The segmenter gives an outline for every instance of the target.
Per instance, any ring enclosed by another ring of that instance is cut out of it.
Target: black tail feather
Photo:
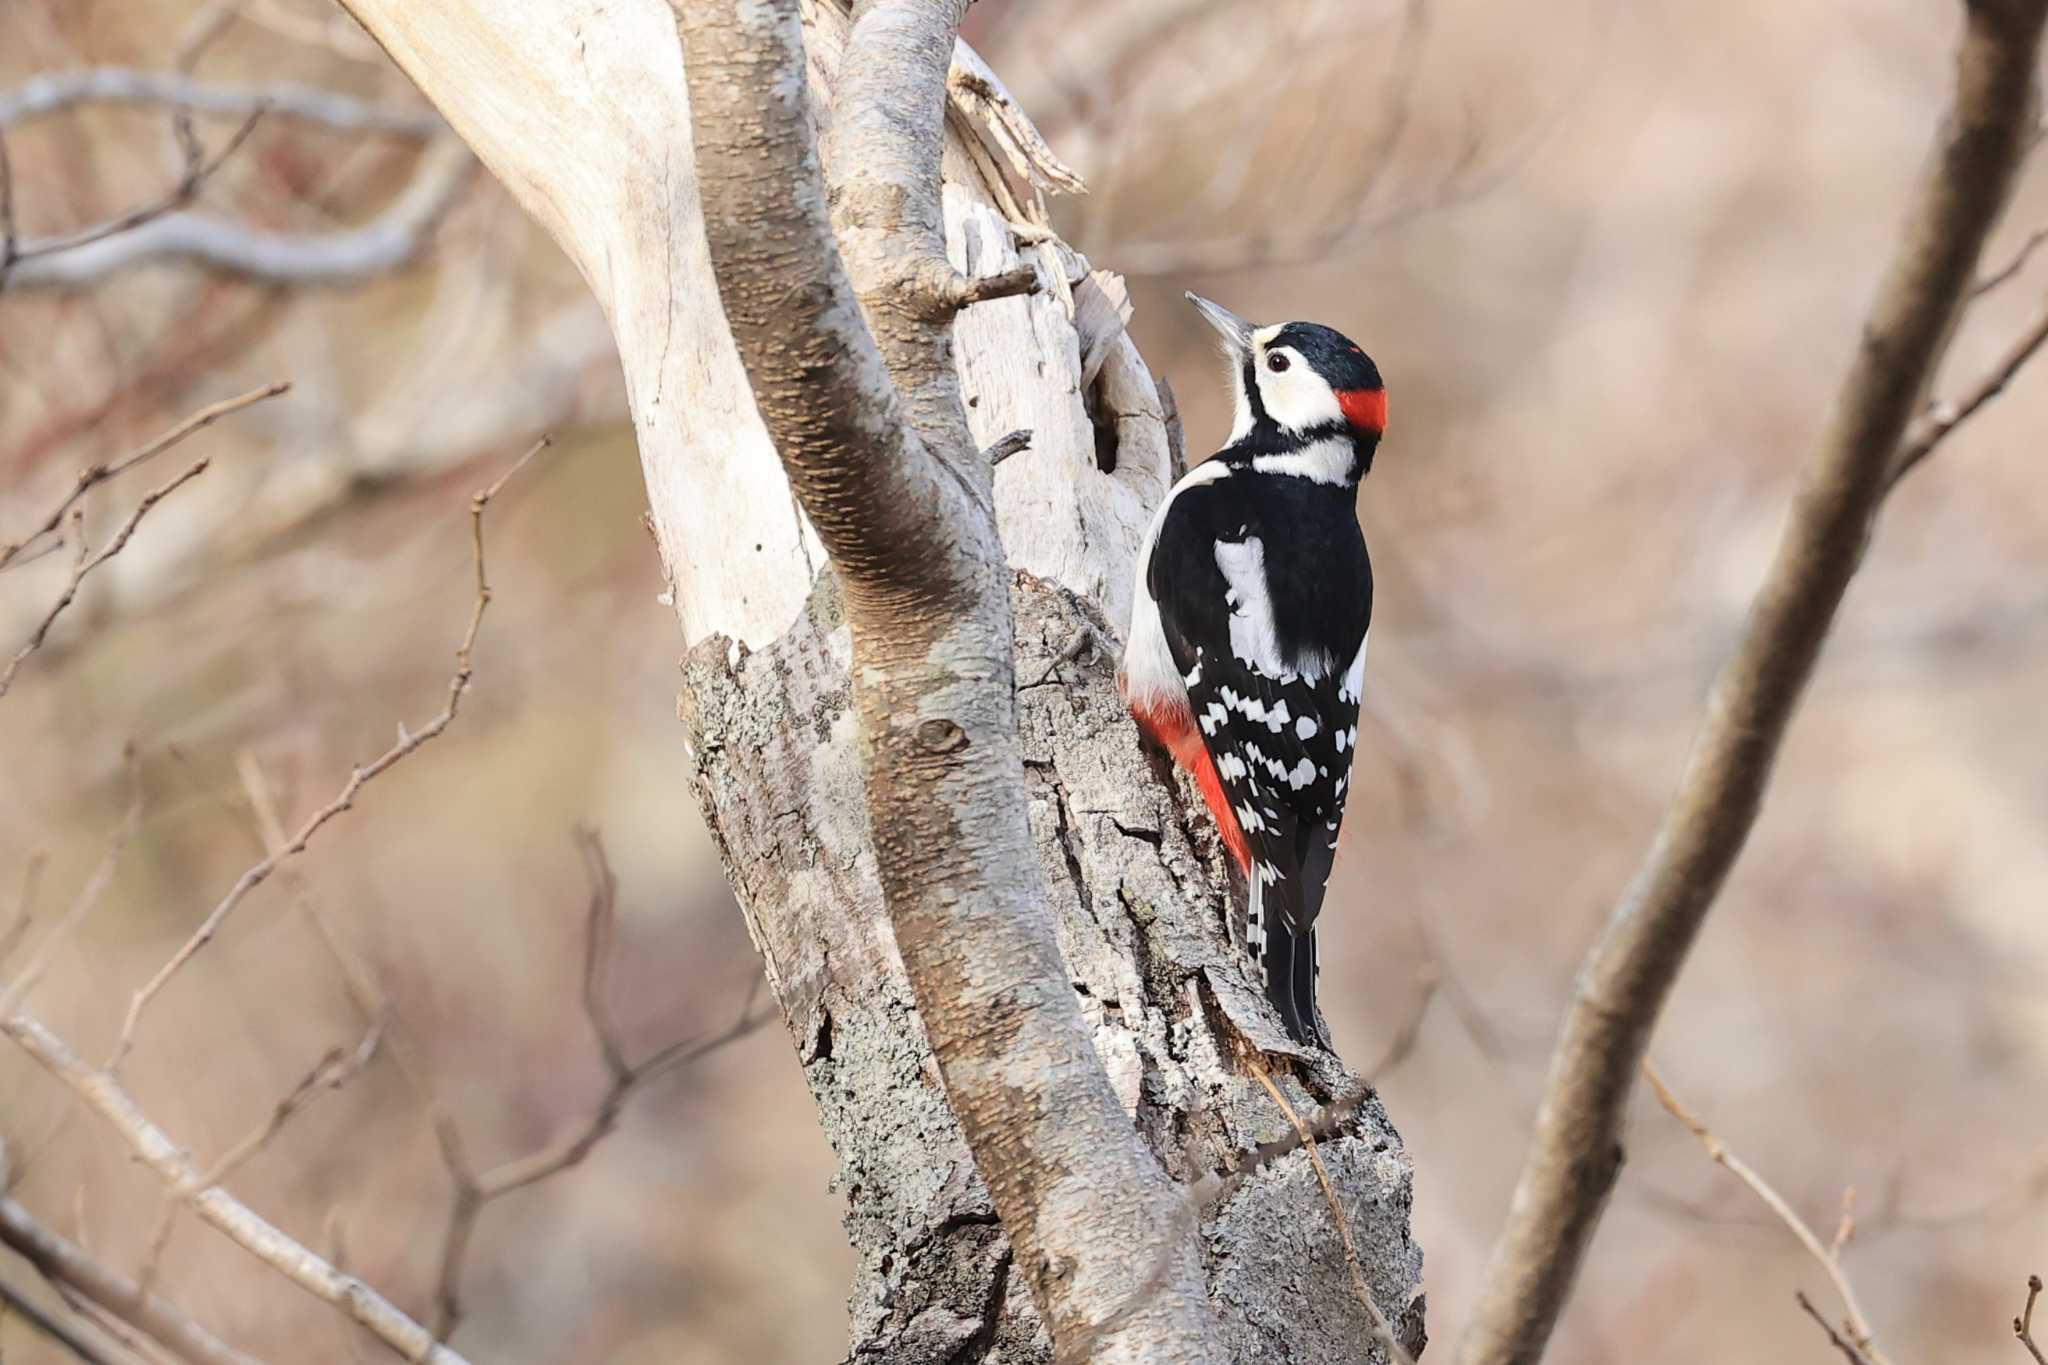
[[[1297,933],[1276,918],[1265,926],[1263,962],[1266,995],[1280,1016],[1288,1035],[1299,1044],[1328,1049],[1316,1003],[1316,955],[1315,932],[1313,927]]]

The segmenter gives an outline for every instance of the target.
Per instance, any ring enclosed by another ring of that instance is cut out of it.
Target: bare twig
[[[350,283],[398,270],[418,257],[474,172],[477,162],[461,140],[450,137],[427,143],[415,178],[376,219],[360,227],[319,234],[278,233],[194,212],[174,212],[82,247],[19,262],[6,282],[16,289],[75,289],[94,285],[118,273],[147,265],[183,262],[246,280],[304,286]]]
[[[476,595],[467,629],[455,652],[456,662],[443,710],[418,731],[407,731],[401,724],[399,740],[371,762],[353,768],[340,793],[306,819],[284,848],[271,853],[246,870],[190,937],[132,998],[116,1046],[105,1067],[114,1073],[133,1045],[141,1017],[155,997],[186,963],[212,940],[230,914],[250,892],[269,878],[281,862],[303,851],[314,835],[331,820],[350,809],[363,786],[445,731],[457,715],[471,681],[473,648],[492,593],[486,577],[483,524],[486,507],[507,482],[552,442],[544,435],[489,487],[471,497],[472,550]]]
[[[2016,1337],[2032,1356],[2038,1365],[2048,1365],[2048,1356],[2044,1356],[2043,1349],[2035,1341],[2032,1334],[2032,1321],[2035,1305],[2043,1290],[2043,1279],[2037,1274],[2028,1276],[2027,1286],[2028,1292],[2022,1313],[2013,1319],[2013,1329]]]
[[[22,275],[34,260],[65,253],[131,232],[188,206],[194,201],[205,184],[246,141],[264,114],[261,106],[249,114],[218,153],[209,159],[193,159],[188,153],[187,168],[174,188],[159,199],[96,225],[56,237],[19,242],[11,255],[15,270]],[[197,143],[191,143],[190,150],[197,151]]]
[[[102,901],[111,884],[122,853],[139,828],[144,796],[138,751],[132,743],[125,750],[124,759],[131,793],[127,810],[101,858],[63,918],[55,925],[25,967],[0,993],[0,1019],[10,1014],[18,1005],[25,1002],[46,971],[57,950]]]
[[[1415,1365],[1414,1358],[1395,1334],[1392,1324],[1378,1305],[1367,1281],[1348,1220],[1320,1154],[1315,1136],[1309,1131],[1266,1070],[1262,1062],[1254,1055],[1249,1059],[1252,1073],[1283,1112],[1307,1152],[1339,1232],[1354,1290],[1367,1311],[1373,1326],[1373,1334],[1395,1365]]]
[[[576,840],[591,888],[586,920],[582,1004],[608,1073],[608,1085],[582,1126],[541,1148],[476,1174],[459,1133],[438,1106],[434,1106],[436,1136],[455,1191],[437,1263],[435,1334],[447,1339],[462,1319],[460,1281],[476,1221],[486,1205],[499,1198],[542,1181],[580,1163],[613,1130],[632,1095],[647,1082],[692,1063],[751,1033],[771,1016],[771,1011],[755,1012],[758,978],[731,1025],[709,1037],[672,1043],[636,1063],[629,1062],[604,996],[616,916],[616,879],[597,831],[579,828]]]
[[[164,1130],[146,1115],[110,1072],[94,1067],[36,1017],[20,1010],[0,1023],[0,1028],[42,1067],[86,1101],[169,1187],[181,1192],[201,1218],[306,1291],[344,1311],[409,1360],[426,1365],[466,1365],[460,1355],[435,1341],[434,1336],[363,1281],[341,1272],[220,1187],[204,1185],[204,1175]]]
[[[272,82],[248,86],[204,82],[184,74],[113,67],[39,73],[11,92],[0,93],[0,127],[19,124],[88,104],[164,106],[208,115],[247,118],[259,113],[316,124],[337,132],[387,134],[419,139],[446,133],[446,125],[433,112],[386,108],[318,87],[292,82]]]
[[[0,1281],[0,1318],[12,1314],[19,1317],[37,1332],[54,1342],[86,1365],[115,1365],[110,1359],[66,1324],[52,1315],[4,1281]],[[0,1239],[5,1237],[4,1224],[0,1224]]]
[[[1959,427],[1999,395],[2048,340],[2048,305],[2044,305],[2032,323],[2010,343],[1995,364],[1959,397],[1932,404],[1909,429],[1890,476],[1890,483],[1895,486]]]
[[[105,548],[90,556],[84,535],[82,509],[73,514],[76,549],[72,571],[62,592],[38,624],[28,640],[14,655],[0,674],[0,697],[4,697],[11,688],[18,671],[27,658],[42,646],[55,622],[73,601],[85,577],[122,551],[141,521],[158,502],[209,468],[210,458],[201,458],[167,483],[145,494]]]
[[[205,1171],[202,1181],[209,1186],[221,1184],[239,1167],[271,1143],[291,1119],[323,1091],[338,1091],[366,1067],[375,1054],[382,1037],[381,1022],[373,1019],[367,1032],[353,1049],[337,1046],[329,1049],[287,1093],[273,1104],[263,1120]],[[156,1226],[138,1278],[145,1290],[153,1284],[182,1203],[174,1192],[167,1191],[160,1207]]]
[[[1832,1345],[1853,1365],[1874,1365],[1871,1361],[1822,1314],[1803,1291],[1795,1291],[1795,1302],[1823,1331]]]
[[[2033,230],[2004,265],[1978,279],[1972,288],[1972,298],[1978,297],[1995,290],[2019,274],[2025,267],[2033,255],[2044,242],[2048,242],[2048,227]]]
[[[51,1281],[80,1295],[188,1361],[209,1365],[258,1365],[254,1358],[226,1344],[175,1306],[101,1262],[36,1220],[17,1199],[0,1195],[0,1239]]]
[[[0,967],[4,967],[33,925],[35,902],[42,874],[47,865],[48,857],[46,852],[38,850],[29,857],[24,867],[21,887],[14,910],[4,929],[0,929]]]
[[[992,466],[1000,464],[1013,456],[1030,448],[1033,433],[1025,428],[1009,432],[986,448],[984,454]]]
[[[1244,1151],[1230,1168],[1221,1173],[1202,1177],[1193,1187],[1198,1202],[1205,1206],[1220,1203],[1234,1192],[1246,1177],[1301,1148],[1307,1140],[1324,1141],[1343,1132],[1378,1091],[1379,1082],[1411,1054],[1430,1008],[1442,984],[1442,976],[1432,962],[1417,975],[1421,988],[1414,1006],[1378,1060],[1364,1072],[1365,1078],[1355,1088],[1326,1104],[1297,1125],[1294,1132]]]
[[[1953,330],[1986,236],[2001,210],[2032,135],[2044,0],[1985,1],[1964,7],[1965,30],[1936,157],[1909,211],[1906,227],[1741,639],[1716,682],[1699,737],[1654,841],[1581,970],[1555,1050],[1535,1133],[1459,1359],[1463,1365],[1533,1365],[1543,1354],[1620,1170],[1623,1120],[1639,1060],[1687,954],[1757,818],[1779,748],[1861,557],[1893,475],[1910,419]]]
[[[1641,1071],[1662,1106],[1696,1136],[1711,1158],[1747,1186],[1786,1227],[1827,1274],[1843,1304],[1847,1319],[1847,1335],[1859,1353],[1867,1356],[1873,1365],[1885,1365],[1885,1358],[1875,1346],[1873,1331],[1835,1251],[1818,1237],[1810,1227],[1760,1174],[1734,1153],[1671,1091],[1655,1068],[1646,1059]]]
[[[200,409],[145,445],[114,460],[90,465],[80,470],[70,491],[37,528],[20,540],[0,544],[0,570],[16,560],[24,548],[59,529],[67,512],[90,488],[114,478],[168,450],[190,436],[226,416],[290,390],[289,382],[277,382]]]
[[[1857,1225],[1855,1216],[1856,1190],[1853,1185],[1845,1187],[1842,1195],[1839,1219],[1835,1233],[1830,1241],[1828,1249],[1831,1257],[1838,1259],[1855,1234]]]

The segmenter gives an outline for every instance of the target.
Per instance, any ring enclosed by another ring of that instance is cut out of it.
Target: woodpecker
[[[1140,728],[1191,773],[1248,888],[1247,946],[1259,965],[1268,997],[1295,1042],[1328,1047],[1314,999],[1317,965],[1314,927],[1332,867],[1355,749],[1372,599],[1371,563],[1356,512],[1357,491],[1386,428],[1387,398],[1379,370],[1359,346],[1327,326],[1302,321],[1258,327],[1191,292],[1186,297],[1220,336],[1234,394],[1236,419],[1225,446],[1177,481],[1156,513],[1138,557],[1132,622],[1119,675],[1119,691]]]

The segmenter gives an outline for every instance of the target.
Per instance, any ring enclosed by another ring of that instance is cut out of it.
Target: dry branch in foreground
[[[455,1192],[442,1236],[435,1278],[435,1336],[446,1340],[463,1319],[460,1287],[464,1263],[478,1217],[490,1202],[541,1182],[581,1163],[615,1128],[630,1098],[648,1083],[697,1062],[752,1032],[773,1015],[753,1009],[756,991],[751,989],[732,1024],[710,1036],[668,1044],[637,1062],[629,1061],[624,1043],[613,1022],[605,993],[616,918],[617,883],[600,837],[595,830],[577,830],[577,841],[592,888],[586,923],[582,1006],[607,1071],[607,1086],[580,1126],[538,1149],[479,1172],[473,1167],[458,1129],[440,1104],[429,1102],[432,1127]]]
[[[29,547],[60,529],[66,514],[91,488],[115,478],[166,451],[198,431],[231,414],[288,391],[291,384],[281,381],[202,408],[139,448],[111,461],[99,462],[81,469],[67,494],[36,528],[19,540],[0,543],[0,569],[5,569]]]
[[[1530,1365],[1542,1356],[1623,1160],[1622,1124],[1637,1065],[1687,953],[1757,817],[1778,749],[1894,478],[1907,428],[1968,295],[1985,239],[2005,203],[2032,134],[2038,98],[2034,74],[2048,0],[1977,0],[1968,4],[1952,94],[1931,173],[1923,181],[1818,449],[1806,469],[1782,539],[1740,640],[1712,689],[1706,720],[1653,844],[1583,968],[1556,1048],[1528,1156],[1493,1255],[1488,1284],[1459,1352],[1462,1365]]]
[[[1709,1157],[1736,1177],[1758,1197],[1828,1275],[1846,1314],[1842,1333],[1854,1357],[1871,1365],[1888,1365],[1886,1358],[1876,1347],[1874,1333],[1839,1257],[1853,1223],[1846,1211],[1834,1241],[1825,1244],[1770,1183],[1726,1146],[1669,1088],[1654,1067],[1646,1059],[1641,1070],[1661,1105],[1699,1140]],[[1801,1293],[1799,1298],[1810,1314],[1819,1318]],[[1832,1339],[1837,1335],[1833,1326],[1820,1319]]]
[[[163,1181],[170,1199],[187,1206],[242,1247],[305,1290],[337,1308],[410,1361],[431,1365],[466,1365],[464,1359],[365,1282],[343,1270],[269,1222],[217,1183],[235,1165],[268,1142],[319,1085],[347,1078],[357,1064],[346,1058],[324,1061],[245,1139],[210,1168],[203,1168],[148,1116],[118,1079],[114,1067],[131,1046],[144,1006],[217,931],[235,905],[329,820],[350,807],[359,788],[451,725],[471,681],[471,655],[491,594],[486,568],[483,526],[486,508],[509,480],[550,443],[543,437],[487,488],[472,496],[470,512],[475,601],[458,650],[444,710],[416,734],[401,729],[399,742],[373,763],[354,769],[341,794],[310,817],[294,837],[248,871],[189,940],[132,1000],[113,1059],[99,1068],[86,1061],[70,1044],[18,1003],[20,992],[12,987],[1,997],[0,1030],[95,1111]],[[355,1054],[364,1060],[379,1034],[374,1026]],[[148,1307],[147,1284],[137,1284],[131,1301]]]
[[[2043,1281],[2040,1275],[2030,1275],[2027,1284],[2028,1292],[2022,1312],[2014,1318],[2012,1326],[2016,1337],[2029,1352],[2038,1365],[2048,1365],[2048,1356],[2044,1356],[2043,1350],[2035,1341],[2032,1334],[2032,1321],[2035,1305],[2043,1290]]]
[[[109,1074],[115,1073],[133,1046],[145,1010],[176,974],[215,937],[229,916],[249,893],[269,878],[282,861],[303,851],[315,834],[333,818],[351,809],[362,787],[445,731],[457,715],[472,678],[472,651],[492,595],[485,569],[483,523],[488,504],[513,476],[552,442],[544,435],[490,486],[474,495],[470,504],[475,594],[469,625],[455,652],[456,663],[443,709],[416,732],[401,724],[398,740],[380,756],[353,768],[339,793],[309,816],[288,843],[248,868],[177,951],[132,997],[115,1047],[104,1067]]]
[[[211,460],[202,457],[169,481],[145,494],[105,547],[93,554],[85,536],[83,509],[76,509],[71,513],[72,536],[75,546],[72,568],[63,589],[33,630],[29,638],[0,670],[0,697],[4,697],[10,689],[22,664],[43,645],[56,621],[72,603],[85,578],[124,549],[143,519],[156,504],[207,469]]]
[[[39,1222],[12,1195],[0,1195],[0,1241],[16,1252],[53,1283],[68,1288],[176,1354],[182,1360],[205,1365],[261,1365],[254,1358],[225,1343],[170,1302],[148,1292],[147,1286],[118,1272]],[[0,1152],[0,1191],[7,1187],[4,1152]]]

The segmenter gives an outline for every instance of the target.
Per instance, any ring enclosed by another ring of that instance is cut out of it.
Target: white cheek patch
[[[1303,431],[1318,425],[1346,420],[1340,404],[1330,386],[1299,353],[1286,346],[1265,352],[1261,335],[1261,352],[1254,361],[1261,402],[1268,416],[1282,428]],[[1283,355],[1288,362],[1287,368],[1277,372],[1269,367],[1268,356]]]

